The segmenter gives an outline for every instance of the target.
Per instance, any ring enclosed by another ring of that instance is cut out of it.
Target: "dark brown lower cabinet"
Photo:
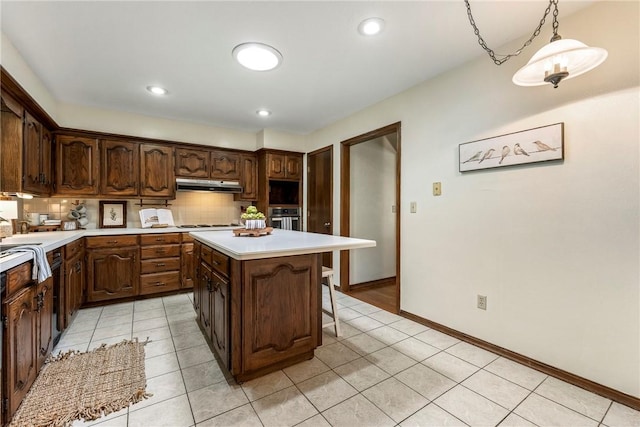
[[[52,277],[37,285],[36,291],[34,308],[37,318],[37,370],[38,372],[53,349],[53,324],[52,322],[54,309],[53,286],[54,282]]]
[[[139,247],[125,247],[110,249],[87,249],[87,302],[94,302],[135,296],[139,294],[140,268],[138,257]]]
[[[38,313],[34,310],[35,300],[35,287],[26,287],[8,299],[4,304],[7,321],[5,345],[6,365],[4,370],[6,379],[5,396],[7,403],[6,419],[10,419],[13,415],[26,395],[36,377],[38,360],[36,350],[36,341]]]
[[[194,291],[194,301],[200,326],[212,348],[238,381],[245,381],[313,357],[314,350],[321,342],[321,317],[319,293],[321,270],[321,255],[315,254],[242,261],[234,260],[210,247],[196,242],[196,248],[200,261]]]
[[[84,252],[78,252],[69,259],[65,261],[65,293],[65,309],[66,325],[70,325],[75,317],[83,302],[84,286]]]

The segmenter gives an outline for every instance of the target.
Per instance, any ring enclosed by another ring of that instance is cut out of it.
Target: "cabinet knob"
[[[107,241],[108,244],[117,244],[118,242],[118,240],[110,240],[112,241]]]

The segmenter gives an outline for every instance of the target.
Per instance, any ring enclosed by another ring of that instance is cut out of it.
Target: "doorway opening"
[[[400,310],[400,173],[401,122],[398,122],[341,142],[341,220],[340,227],[342,236],[362,238],[376,240],[378,246],[364,250],[340,251],[340,283],[341,291],[363,301],[397,314]]]

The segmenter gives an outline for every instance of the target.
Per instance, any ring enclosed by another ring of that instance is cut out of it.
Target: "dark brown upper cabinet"
[[[175,198],[175,188],[174,157],[173,148],[169,146],[144,143],[140,145],[140,197],[148,197]]]
[[[210,178],[215,179],[237,181],[239,180],[241,175],[240,154],[238,153],[220,150],[211,151],[211,169]]]
[[[205,179],[209,177],[210,161],[210,153],[206,150],[196,150],[192,149],[176,148],[175,153],[175,159],[176,163],[175,171],[175,175],[179,177],[196,178],[201,178]]]
[[[132,142],[116,140],[101,140],[101,194],[111,196],[137,196],[139,192],[138,177],[139,179],[139,152],[138,145]]]
[[[40,195],[50,195],[52,180],[51,173],[51,135],[48,130],[43,127],[40,122],[27,112],[25,112],[24,121],[24,147],[23,170],[23,191],[29,193]]]
[[[254,154],[241,154],[240,159],[240,169],[241,167],[240,183],[244,192],[234,195],[234,200],[253,201],[258,200],[258,165],[257,156]]]
[[[99,174],[100,162],[98,144],[98,140],[96,139],[62,135],[58,135],[56,139],[56,180],[55,193],[58,195],[71,195],[84,196],[97,195],[99,188]]]
[[[300,180],[302,176],[302,154],[296,153],[287,154],[279,153],[266,153],[267,169],[267,177],[270,179]]]

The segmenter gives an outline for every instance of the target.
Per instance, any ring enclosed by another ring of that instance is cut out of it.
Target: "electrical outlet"
[[[441,182],[434,182],[432,186],[433,188],[433,196],[440,196],[442,193],[441,186]]]
[[[415,202],[410,202],[410,213],[417,213],[417,202],[413,201]]]
[[[487,310],[487,296],[479,295],[477,295],[477,308],[484,310]]]
[[[391,211],[392,213],[396,213],[396,205],[392,205],[391,207]]]

